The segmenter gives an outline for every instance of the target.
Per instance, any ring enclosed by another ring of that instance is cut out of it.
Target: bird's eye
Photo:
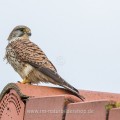
[[[21,29],[22,32],[25,32],[23,31],[25,30]]]
[[[26,30],[24,29],[21,30],[25,33],[26,33]]]
[[[21,32],[25,32],[25,29],[21,28],[22,29],[17,29],[20,30]]]

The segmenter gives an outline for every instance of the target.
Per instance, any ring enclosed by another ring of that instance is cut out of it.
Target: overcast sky
[[[16,82],[22,79],[17,74],[10,65],[6,63],[3,59],[5,52],[5,48],[8,43],[7,38],[12,29],[17,25],[25,25],[31,28],[32,32],[31,40],[35,43],[41,47],[48,57],[56,67],[59,73],[64,79],[77,88],[80,89],[99,91],[113,92],[120,93],[120,1],[118,0],[0,0],[0,53],[0,92],[6,84],[12,82]]]

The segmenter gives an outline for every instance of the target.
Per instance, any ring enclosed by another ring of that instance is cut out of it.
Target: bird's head
[[[30,37],[31,36],[31,32],[30,28],[26,27],[28,26],[18,25],[20,26],[17,26],[13,29],[8,38],[9,42],[10,41],[17,38],[25,38],[25,39]]]

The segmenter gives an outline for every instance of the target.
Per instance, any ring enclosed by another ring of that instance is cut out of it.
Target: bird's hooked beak
[[[29,33],[26,34],[29,36],[31,36],[32,35],[30,31]]]
[[[29,36],[31,36],[31,31],[28,29],[23,29],[24,33],[28,35]]]

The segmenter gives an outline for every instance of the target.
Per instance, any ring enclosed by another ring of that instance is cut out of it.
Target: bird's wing
[[[31,64],[29,63],[33,63],[40,67],[43,67],[48,68],[55,72],[57,72],[56,68],[54,66],[49,60],[42,50],[35,44],[29,40],[16,40],[18,41],[14,41],[9,44],[10,46],[11,47],[12,47],[17,55],[17,58],[22,61]]]
[[[19,59],[23,62],[25,62],[29,64],[35,68],[39,71],[51,78],[56,82],[54,83],[64,87],[83,100],[83,97],[80,95],[79,94],[78,90],[76,89],[63,79],[59,76],[54,66],[53,65],[48,59],[44,53],[37,45],[32,42],[28,40],[18,40],[13,42],[12,41],[11,46],[14,50],[17,55],[18,59]]]

